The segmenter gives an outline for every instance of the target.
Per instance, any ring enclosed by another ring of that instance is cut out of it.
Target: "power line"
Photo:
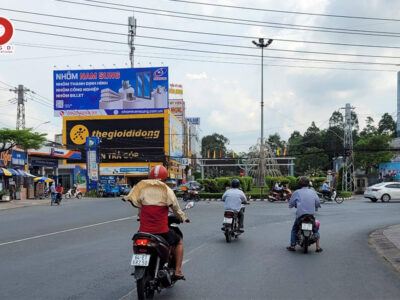
[[[287,39],[283,39],[272,37],[273,40],[278,41],[292,43],[305,43],[325,45],[340,46],[354,47],[377,48],[396,49],[400,49],[400,46],[381,45],[359,44],[343,43],[331,42],[313,41],[301,40]],[[0,8],[2,10],[20,13],[50,17],[72,20],[79,21],[96,23],[101,24],[113,25],[122,26],[126,27],[128,25],[121,23],[109,22],[97,20],[86,19],[49,14],[37,13],[37,12],[17,10],[11,9]],[[229,37],[251,39],[256,39],[260,37],[238,35],[217,33],[196,31],[184,30],[168,28],[164,28],[151,26],[137,25],[138,28],[143,28],[155,30],[168,31],[187,33],[195,34],[208,35],[220,36]]]
[[[376,69],[354,68],[346,68],[332,67],[316,66],[294,65],[277,64],[271,63],[265,63],[264,66],[269,67],[297,68],[314,69],[334,70],[353,71],[383,72],[397,72],[397,70],[383,69]],[[259,63],[246,63],[231,61],[223,60],[225,61],[212,60],[198,59],[194,59],[182,58],[182,56],[178,54],[166,53],[166,55],[180,56],[178,57],[162,56],[158,56],[136,55],[136,57],[144,58],[161,59],[169,60],[186,61],[195,62],[218,63],[238,65],[249,65],[247,66],[255,65],[259,66]],[[14,44],[22,46],[49,49],[53,49],[65,51],[81,51],[89,53],[118,55],[125,56],[128,54],[114,53],[110,52],[90,51],[85,51],[78,49],[67,49],[68,46],[62,47],[50,47],[31,44],[21,43],[14,43]],[[223,58],[221,57],[210,57],[213,58]],[[233,56],[229,59],[235,59]],[[202,57],[208,57],[206,56],[199,56]],[[248,59],[246,58],[239,58],[242,59]]]
[[[326,17],[343,18],[356,19],[371,20],[388,21],[392,21],[396,22],[400,21],[400,19],[386,18],[371,17],[359,16],[341,15],[333,14],[311,13],[295,11],[281,10],[272,9],[258,8],[251,7],[237,6],[221,4],[213,3],[201,2],[182,0],[169,0],[167,1],[180,2],[201,5],[220,7],[240,9],[258,11],[272,12],[276,13],[293,14],[305,15],[316,16]]]
[[[233,18],[190,13],[186,12],[180,12],[168,10],[143,7],[139,6],[127,5],[119,3],[112,3],[103,1],[85,0],[88,2],[98,3],[117,6],[117,7],[104,6],[96,4],[92,4],[69,1],[70,0],[56,0],[56,1],[79,5],[117,10],[122,11],[130,11],[134,8],[136,13],[148,14],[155,15],[187,19],[211,22],[224,23],[228,24],[264,27],[285,29],[316,32],[335,33],[357,35],[399,37],[397,33],[386,33],[380,32],[376,33],[366,31],[349,29],[343,29],[324,27],[310,26],[290,24],[273,22],[257,21],[246,19]],[[119,7],[129,7],[131,10],[125,9]],[[140,11],[140,9],[145,10],[150,10],[148,11]],[[212,19],[204,19],[206,18],[214,18]],[[160,12],[162,13],[156,13],[155,11]],[[321,29],[326,28],[328,29]]]
[[[269,48],[268,51],[288,52],[295,53],[315,54],[326,55],[342,56],[357,57],[382,58],[389,58],[399,59],[400,56],[386,56],[380,55],[358,54],[341,53],[333,52],[307,51],[308,50],[294,50],[274,48]],[[153,36],[139,35],[135,35],[138,37],[155,40],[155,39],[160,40],[196,44],[227,47],[246,49],[257,50],[254,47],[237,45],[216,43],[210,42],[204,42],[191,40],[187,40],[167,38]],[[40,25],[54,27],[84,31],[89,32],[93,32],[105,34],[109,34],[121,36],[128,36],[128,34],[99,30],[90,29],[86,28],[60,25],[38,22],[29,21],[16,19],[10,19],[17,22],[19,22]]]
[[[390,66],[399,66],[395,63],[371,62],[361,61],[363,62],[352,61],[336,60],[318,59],[302,58],[286,57],[265,55],[265,57],[278,59],[293,60],[303,61],[322,62],[336,63],[355,64],[377,65]],[[135,44],[138,46],[150,48],[156,48],[173,50],[204,53],[218,54],[249,57],[259,57],[256,55],[239,53],[229,52],[220,52],[205,50],[190,49],[186,49],[174,47],[170,47],[155,45]],[[122,42],[106,40],[102,39],[97,39],[85,37],[60,34],[45,32],[22,29],[16,28],[17,31],[20,31],[45,35],[63,37],[69,38],[86,40],[100,42],[104,42],[116,44],[127,44]]]

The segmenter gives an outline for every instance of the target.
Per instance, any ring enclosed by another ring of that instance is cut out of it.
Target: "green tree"
[[[329,127],[343,127],[343,120],[344,122],[343,114],[339,111],[334,111],[331,116],[329,120]]]
[[[355,167],[365,171],[366,175],[373,169],[378,169],[380,163],[386,162],[390,161],[393,156],[389,150],[389,144],[392,138],[386,135],[377,135],[367,138],[359,140],[355,146],[354,145],[355,154],[354,158],[355,162]]]
[[[344,131],[342,126],[333,126],[321,132],[321,137],[323,141],[323,148],[321,149],[324,149],[328,155],[330,160],[334,157],[338,156],[343,155],[344,147],[343,148]]]
[[[374,126],[374,120],[372,117],[368,116],[366,119],[366,125],[364,129],[360,132],[360,138],[362,139],[366,139],[371,137],[377,134],[378,129]]]
[[[0,129],[0,153],[7,151],[11,149],[16,146],[20,148],[25,150],[30,149],[39,149],[46,140],[45,136],[48,135],[42,133],[32,132],[32,129],[16,130],[4,128],[5,129]]]
[[[304,147],[303,141],[303,137],[300,133],[299,131],[294,131],[289,138],[287,143],[288,145],[288,155],[295,155],[300,152]]]
[[[393,137],[397,136],[396,135],[396,123],[393,119],[391,115],[387,113],[385,113],[381,118],[381,119],[378,124],[378,130],[377,130],[379,134],[383,134]]]
[[[207,158],[208,154],[208,150],[210,154],[210,157],[213,157],[214,150],[216,153],[216,155],[218,158],[221,150],[224,156],[227,151],[226,145],[229,144],[229,139],[224,136],[220,134],[214,133],[214,134],[203,137],[201,143],[202,152],[202,156],[203,158]]]
[[[297,175],[312,174],[319,173],[319,171],[326,170],[329,168],[330,164],[328,156],[323,149],[318,148],[314,147],[306,148],[305,151],[297,156],[295,162],[295,171]]]
[[[306,147],[311,147],[322,148],[323,140],[322,142],[321,136],[321,132],[320,130],[316,125],[314,121],[311,124],[311,125],[306,131],[303,136],[302,144],[303,142]]]
[[[267,140],[267,143],[269,143],[270,147],[274,152],[278,149],[279,149],[282,151],[286,146],[286,142],[282,140],[281,139],[280,135],[278,133],[274,133],[276,134],[270,135],[269,136]]]

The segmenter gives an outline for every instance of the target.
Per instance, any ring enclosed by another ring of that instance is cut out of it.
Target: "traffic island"
[[[400,224],[385,228],[376,230],[370,234],[369,239],[369,244],[371,248],[375,250],[392,266],[400,273]]]

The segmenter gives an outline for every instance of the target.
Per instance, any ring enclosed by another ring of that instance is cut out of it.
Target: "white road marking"
[[[106,224],[123,221],[135,218],[136,217],[124,217],[126,218],[122,218],[103,222],[84,226],[68,229],[50,233],[46,234],[39,235],[22,239],[7,242],[1,243],[0,242],[0,246],[2,246],[6,245],[13,244],[29,240],[37,239],[54,235],[83,229],[89,228]]]

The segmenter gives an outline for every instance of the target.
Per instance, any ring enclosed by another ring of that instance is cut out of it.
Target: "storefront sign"
[[[200,125],[200,118],[196,117],[197,118],[192,117],[194,118],[187,118],[187,120],[190,124],[195,125]]]
[[[24,166],[25,164],[26,158],[26,154],[23,152],[15,150],[13,150],[12,155],[12,165]]]
[[[160,117],[150,117],[146,118],[147,115],[143,115],[138,118],[120,117],[99,117],[91,119],[64,118],[64,137],[67,143],[68,147],[83,145],[88,137],[96,137],[100,139],[99,154],[101,163],[126,162],[155,161],[159,161],[163,159],[164,151],[164,115],[156,115]],[[83,158],[84,163],[87,158]]]
[[[72,112],[77,114],[91,116],[95,114],[106,115],[134,114],[139,113],[162,113],[164,109],[168,109],[168,67],[160,67],[158,68],[140,68],[89,70],[76,70],[54,71],[54,110],[56,116],[65,116]]]
[[[0,153],[0,166],[5,167],[9,167],[10,163],[12,159],[12,155],[10,150],[9,150]]]
[[[144,175],[148,174],[149,170],[149,168],[147,167],[101,167],[100,172],[105,175],[108,174],[127,174]]]
[[[40,167],[52,167],[54,168],[58,166],[58,162],[55,160],[38,160],[32,159],[30,165]]]

